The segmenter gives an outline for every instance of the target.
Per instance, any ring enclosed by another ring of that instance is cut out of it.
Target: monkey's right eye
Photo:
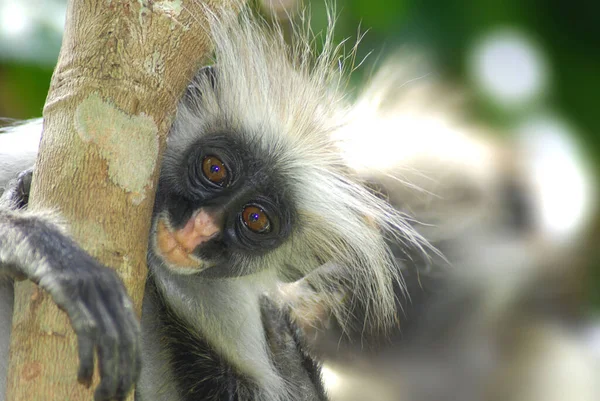
[[[228,174],[227,175],[227,170],[224,164],[221,160],[214,156],[206,156],[202,162],[202,170],[205,177],[207,179],[211,182],[217,185],[222,186],[226,183]]]

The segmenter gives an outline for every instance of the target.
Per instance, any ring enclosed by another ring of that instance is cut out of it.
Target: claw
[[[137,317],[131,308],[131,302],[127,297],[125,289],[114,272],[100,265],[92,259],[81,254],[84,257],[76,262],[80,267],[77,277],[61,276],[59,280],[53,282],[51,293],[66,304],[64,309],[69,315],[74,329],[77,335],[80,364],[78,375],[78,380],[82,385],[91,386],[94,369],[94,351],[96,351],[101,382],[96,389],[94,397],[96,401],[107,401],[126,397],[139,373],[139,365],[135,362],[140,359],[139,350],[139,325]]]

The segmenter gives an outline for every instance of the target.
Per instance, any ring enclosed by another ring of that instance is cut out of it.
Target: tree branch
[[[150,220],[161,157],[179,96],[210,51],[208,28],[204,15],[204,7],[218,13],[221,7],[231,8],[240,6],[239,0],[209,0],[203,3],[197,0],[129,1],[107,0],[70,0],[68,7],[63,43],[44,110],[44,132],[36,165],[29,208],[58,210],[68,223],[74,239],[87,251],[103,263],[116,269],[140,313],[146,272],[146,254]],[[93,398],[92,390],[77,385],[77,341],[65,315],[56,308],[47,294],[30,283],[19,283],[16,287],[7,400],[85,400]]]

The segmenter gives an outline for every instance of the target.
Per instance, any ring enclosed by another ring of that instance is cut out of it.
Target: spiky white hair
[[[352,299],[364,306],[367,326],[379,328],[388,327],[395,322],[396,303],[393,286],[402,279],[390,250],[385,241],[386,237],[422,248],[426,243],[409,225],[405,217],[368,189],[346,164],[336,138],[336,133],[348,120],[352,109],[345,96],[348,69],[344,63],[353,57],[343,55],[343,49],[334,45],[333,37],[334,19],[330,17],[328,29],[321,36],[311,33],[307,20],[292,29],[291,39],[286,40],[280,26],[272,27],[244,10],[238,18],[227,13],[209,16],[215,47],[216,79],[201,73],[193,83],[199,95],[181,105],[172,131],[165,164],[172,160],[198,138],[198,133],[230,132],[258,145],[261,150],[277,167],[278,173],[284,177],[298,210],[298,220],[290,239],[277,249],[257,260],[239,259],[239,265],[260,264],[277,267],[281,276],[289,278],[305,275],[324,265],[336,265],[336,274],[317,274],[312,276],[311,284],[342,325],[352,319],[352,303],[340,302],[338,289],[342,280],[351,287]],[[315,41],[320,38],[322,50],[317,51]]]

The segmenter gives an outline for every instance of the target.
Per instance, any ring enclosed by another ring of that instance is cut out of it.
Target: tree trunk
[[[116,268],[140,313],[146,272],[146,253],[150,220],[161,157],[178,98],[210,50],[208,29],[203,10],[205,6],[217,13],[221,7],[239,6],[239,0],[208,0],[203,4],[198,0],[127,1],[109,0],[70,0],[62,46],[44,110],[44,131],[34,177],[30,202],[30,208],[58,210],[68,223],[74,239],[103,264]],[[33,400],[92,400],[97,377],[91,390],[77,384],[77,342],[66,315],[57,308],[47,294],[28,281],[16,286],[7,396],[8,401]]]

